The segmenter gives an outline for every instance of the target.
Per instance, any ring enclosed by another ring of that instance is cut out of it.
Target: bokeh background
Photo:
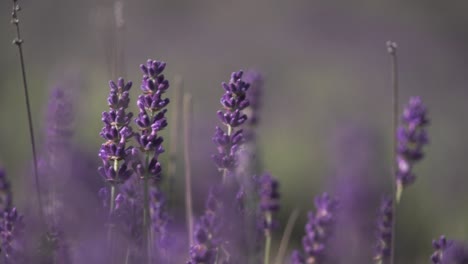
[[[372,198],[377,206],[381,195],[390,190],[391,116],[390,64],[384,43],[390,39],[398,43],[401,91],[400,98],[401,108],[411,95],[420,95],[428,107],[431,124],[429,131],[431,142],[425,160],[416,168],[417,182],[404,193],[398,217],[397,245],[398,263],[427,263],[432,250],[430,241],[441,234],[460,240],[468,238],[467,175],[466,161],[468,154],[466,104],[468,97],[468,54],[467,3],[462,1],[405,0],[387,1],[317,1],[301,0],[279,1],[255,0],[221,1],[157,1],[141,0],[123,1],[123,30],[115,32],[114,1],[23,0],[20,16],[23,33],[26,64],[31,91],[33,114],[39,145],[44,134],[44,119],[48,94],[51,88],[60,85],[73,90],[75,105],[75,144],[98,163],[97,152],[102,140],[98,134],[101,128],[100,113],[106,109],[107,82],[118,75],[134,81],[133,100],[137,95],[141,75],[138,66],[150,57],[168,62],[166,76],[171,80],[182,75],[185,90],[193,95],[193,145],[192,152],[196,213],[200,213],[207,182],[217,176],[209,155],[216,150],[210,140],[217,122],[215,111],[219,108],[220,82],[228,80],[231,72],[240,69],[258,69],[266,77],[258,136],[262,167],[280,179],[283,206],[280,218],[284,222],[295,207],[302,211],[295,229],[294,243],[298,244],[306,220],[305,211],[312,208],[312,197],[323,191],[333,192],[333,180],[351,164],[363,162],[368,181],[379,193]],[[21,203],[34,198],[24,188],[31,157],[17,49],[11,43],[15,33],[10,21],[11,1],[1,1],[0,6],[0,165],[6,169],[13,182],[16,202]],[[179,201],[183,196],[183,180],[176,179]],[[115,69],[115,50],[123,51]],[[355,133],[344,137],[342,132],[349,130]],[[97,174],[81,176],[100,178]]]

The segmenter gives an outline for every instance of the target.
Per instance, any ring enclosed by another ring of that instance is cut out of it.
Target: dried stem
[[[392,209],[393,212],[392,225],[391,246],[390,263],[393,264],[395,263],[395,257],[396,253],[395,246],[396,226],[397,208],[397,204],[399,200],[401,193],[401,189],[397,184],[395,179],[397,171],[396,155],[397,145],[396,133],[397,129],[398,121],[398,74],[397,51],[397,43],[389,41],[387,43],[387,50],[390,56],[391,60],[391,76],[393,95],[392,94],[393,105],[393,109],[392,113],[393,117],[392,124],[392,147],[391,174],[391,178],[393,185],[393,189],[395,201],[393,202]]]
[[[288,219],[286,227],[285,227],[278,251],[275,261],[276,264],[279,264],[284,263],[283,260],[286,253],[287,248],[289,244],[290,238],[294,227],[299,215],[299,211],[296,207],[290,215]]]
[[[44,223],[44,216],[42,194],[41,195],[40,181],[38,173],[37,156],[36,152],[36,148],[33,125],[32,118],[27,82],[25,65],[23,51],[22,47],[23,41],[21,37],[19,23],[18,13],[21,9],[18,3],[18,0],[13,0],[12,17],[11,23],[15,26],[16,30],[16,37],[13,42],[18,48],[22,75],[25,98],[26,107],[28,118],[28,122],[30,138],[33,157],[33,162],[35,181],[35,186],[37,198],[38,206],[39,213],[41,222]]]
[[[175,78],[175,83],[173,91],[173,97],[171,111],[172,112],[170,124],[170,133],[169,152],[168,175],[168,180],[169,204],[168,206],[170,211],[172,209],[173,205],[175,179],[177,168],[177,157],[179,137],[179,122],[180,116],[179,112],[180,100],[181,92],[183,88],[183,81],[180,75]]]
[[[192,103],[192,99],[191,94],[185,93],[183,99],[183,110],[184,132],[184,152],[185,174],[185,185],[186,193],[185,191],[186,205],[186,217],[187,221],[188,237],[190,245],[194,244],[193,243],[193,212],[191,184],[191,166],[190,155],[191,139],[190,135],[191,129],[191,121]]]

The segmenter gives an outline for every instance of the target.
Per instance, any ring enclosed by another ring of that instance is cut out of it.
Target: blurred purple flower
[[[220,211],[222,209],[221,204],[216,197],[213,189],[211,189],[205,205],[205,212],[200,218],[195,227],[194,236],[194,244],[190,248],[188,264],[214,264],[216,259],[216,254],[221,243],[220,234],[222,226]]]
[[[379,212],[377,223],[377,233],[376,231],[377,238],[377,243],[375,249],[375,253],[374,260],[381,263],[387,260],[391,254],[392,238],[393,214],[393,202],[392,198],[388,197],[384,197],[382,200]]]
[[[322,264],[326,256],[325,251],[327,247],[327,243],[332,234],[335,221],[335,212],[338,204],[337,200],[325,193],[320,196],[316,197],[314,202],[316,209],[315,213],[311,211],[308,214],[308,221],[305,227],[306,233],[302,240],[303,249],[305,254],[305,258],[298,250],[294,251],[291,260],[291,264],[300,264],[313,263]]]
[[[0,214],[4,214],[2,213],[11,209],[12,205],[12,194],[11,187],[9,181],[6,176],[6,174],[4,170],[0,168]]]
[[[421,149],[429,143],[426,127],[429,123],[425,106],[423,105],[420,97],[412,97],[404,110],[402,117],[402,123],[398,129],[397,134],[398,141],[397,154],[397,166],[398,168],[396,176],[396,180],[400,190],[414,182],[415,178],[412,168],[415,163],[423,158],[424,154]]]
[[[461,242],[452,240],[447,240],[445,236],[442,236],[438,239],[433,241],[433,247],[436,251],[432,254],[431,259],[432,263],[437,264],[468,264],[468,249],[467,245]]]
[[[279,185],[278,181],[269,174],[267,173],[260,177],[259,182],[259,208],[262,214],[261,220],[262,226],[262,230],[266,232],[270,232],[276,225],[272,215],[279,210],[280,206],[279,200],[280,196],[278,191]]]

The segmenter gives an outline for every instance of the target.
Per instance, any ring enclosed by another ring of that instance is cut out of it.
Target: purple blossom
[[[146,170],[149,178],[159,181],[161,176],[161,167],[157,157],[164,151],[162,145],[163,139],[158,133],[167,126],[165,114],[167,110],[166,107],[169,103],[169,99],[162,97],[169,87],[169,82],[162,73],[167,65],[163,62],[152,60],[148,60],[146,65],[141,65],[140,67],[143,73],[143,78],[141,88],[142,94],[138,97],[137,104],[139,113],[135,120],[140,132],[135,134],[136,141],[138,142],[140,151],[146,154],[148,160],[146,168],[140,168],[140,174],[144,174]]]
[[[275,225],[275,221],[273,219],[272,215],[279,210],[280,206],[279,201],[280,195],[278,191],[279,187],[279,184],[277,180],[273,178],[270,174],[266,173],[259,179],[259,197],[260,195],[259,204],[259,208],[262,214],[262,228],[266,233],[273,229]]]
[[[379,262],[383,262],[388,259],[391,253],[392,236],[393,216],[393,200],[389,197],[385,197],[382,201],[380,208],[379,213],[377,224],[377,242],[375,250],[376,250],[374,260]]]
[[[438,240],[433,240],[433,247],[436,251],[432,254],[431,259],[432,263],[437,264],[464,264],[468,263],[468,247],[464,243],[457,241],[451,240],[447,240],[445,236],[441,236]]]
[[[6,174],[4,170],[0,168],[0,214],[4,214],[2,213],[11,209],[12,205],[12,194],[11,187],[9,181],[6,176]]]
[[[22,249],[19,243],[19,238],[24,228],[23,216],[19,214],[16,208],[12,208],[11,210],[3,212],[0,221],[0,227],[1,249],[4,255],[6,263],[16,263],[17,258],[21,257],[21,253]]]
[[[246,122],[247,116],[243,111],[249,104],[246,93],[250,85],[242,80],[243,71],[232,72],[230,83],[222,83],[225,92],[221,99],[221,103],[224,109],[217,112],[219,118],[223,124],[227,126],[227,132],[218,126],[213,137],[213,141],[217,146],[218,153],[213,155],[213,159],[215,163],[220,170],[224,170],[224,178],[228,175],[232,174],[237,164],[237,153],[240,146],[244,141],[243,130],[237,128]]]
[[[291,264],[296,264],[315,263],[319,264],[323,262],[326,256],[325,251],[327,247],[327,243],[332,234],[335,220],[335,213],[338,202],[326,193],[325,193],[315,198],[315,202],[316,212],[309,211],[308,216],[308,221],[305,227],[305,231],[306,233],[302,240],[303,249],[305,254],[304,257],[298,250],[294,251],[291,260]]]
[[[131,176],[132,172],[129,167],[129,163],[132,152],[132,147],[127,147],[126,142],[134,135],[129,123],[133,115],[131,112],[126,113],[129,103],[129,91],[132,85],[131,82],[125,83],[124,79],[120,78],[117,84],[110,80],[110,92],[108,98],[109,111],[103,112],[102,119],[104,126],[100,133],[101,137],[107,141],[101,145],[99,155],[102,160],[103,164],[99,169],[100,174],[104,179],[112,184],[119,184],[125,182]]]
[[[215,262],[216,254],[221,243],[220,234],[222,226],[221,215],[222,204],[217,199],[212,188],[205,204],[205,212],[200,218],[195,227],[194,236],[194,244],[190,248],[188,264],[214,264]]]
[[[424,154],[422,150],[424,146],[428,144],[428,137],[426,127],[429,123],[425,106],[423,105],[420,97],[412,97],[404,110],[402,117],[402,123],[398,129],[397,134],[398,141],[397,152],[397,160],[396,160],[398,167],[396,178],[397,184],[400,189],[409,185],[414,182],[415,178],[412,168],[415,163],[423,158]]]
[[[249,101],[249,107],[245,110],[247,110],[248,120],[249,125],[254,126],[258,125],[259,117],[259,111],[261,107],[261,99],[263,92],[264,81],[263,76],[259,72],[253,71],[247,71],[243,77],[244,82],[251,84],[247,92],[247,98]]]

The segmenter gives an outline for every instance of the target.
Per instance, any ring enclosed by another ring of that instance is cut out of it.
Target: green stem
[[[264,264],[269,264],[270,261],[269,261],[271,245],[271,233],[269,229],[266,229],[265,232],[265,241],[264,260]],[[271,213],[266,213],[266,221],[268,226],[270,226],[272,221],[272,217]]]
[[[265,245],[265,251],[264,260],[264,264],[269,264],[269,260],[271,244],[271,235],[269,231],[266,231],[265,238],[266,236]]]

